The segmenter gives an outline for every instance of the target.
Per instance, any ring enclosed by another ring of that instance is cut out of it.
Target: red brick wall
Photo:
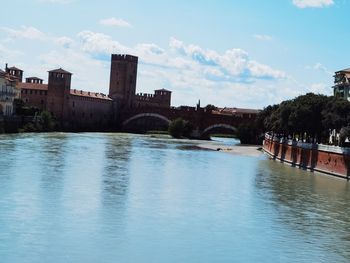
[[[43,90],[22,89],[21,89],[21,98],[25,105],[25,106],[39,108],[37,109],[44,110],[46,109],[47,94],[47,91]]]
[[[66,106],[67,112],[67,116],[64,120],[65,125],[77,129],[87,129],[98,130],[107,127],[111,119],[112,113],[112,100],[105,100],[101,99],[70,95]]]
[[[350,174],[350,156],[348,150],[338,147],[317,145],[293,142],[294,143],[280,143],[277,139],[273,140],[270,136],[266,136],[263,145],[263,150],[274,158],[281,160],[300,167],[318,171],[338,176],[348,178]]]

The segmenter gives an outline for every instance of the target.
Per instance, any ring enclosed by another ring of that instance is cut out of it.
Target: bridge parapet
[[[206,111],[202,108],[199,109],[192,107],[166,108],[148,107],[146,108],[137,108],[129,109],[123,112],[121,121],[122,127],[126,127],[126,125],[131,123],[142,118],[150,118],[157,119],[164,124],[165,123],[169,124],[173,120],[180,118],[189,121],[200,136],[206,137],[213,131],[220,129],[225,129],[234,133],[240,124],[250,122],[255,120],[255,116],[247,117],[223,114],[212,113],[211,111]]]

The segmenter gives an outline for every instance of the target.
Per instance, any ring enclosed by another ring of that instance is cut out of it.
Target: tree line
[[[308,142],[323,143],[328,143],[330,132],[334,130],[340,134],[340,145],[344,142],[345,138],[349,136],[350,132],[350,102],[340,97],[328,96],[318,94],[309,93],[299,96],[291,100],[287,100],[275,105],[271,105],[263,109],[258,115],[254,123],[248,124],[249,127],[240,127],[239,130],[250,128],[251,135],[249,139],[253,141],[266,132],[270,132],[281,137],[300,140]]]

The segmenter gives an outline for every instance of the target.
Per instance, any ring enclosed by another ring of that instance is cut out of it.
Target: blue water
[[[175,140],[159,137],[119,134],[68,134],[38,134],[0,135],[0,262],[321,262],[350,262],[350,190],[347,181],[309,173],[269,160],[263,154],[259,157],[249,157],[205,150],[195,150],[191,146],[197,142]]]

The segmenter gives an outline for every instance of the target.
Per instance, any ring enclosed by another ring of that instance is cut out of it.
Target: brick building
[[[156,90],[154,94],[136,94],[136,89],[138,57],[128,55],[122,55],[112,54],[111,59],[111,66],[109,92],[108,96],[101,93],[72,89],[71,86],[72,73],[60,68],[48,72],[48,82],[46,85],[43,79],[35,77],[27,77],[23,83],[23,70],[15,67],[6,68],[6,72],[16,80],[17,86],[20,90],[22,102],[27,106],[49,111],[59,122],[63,128],[74,129],[90,129],[108,127],[111,123],[124,110],[136,107],[165,107],[170,108],[171,98],[171,92],[164,89]]]
[[[71,73],[62,69],[52,70],[48,72],[48,83],[44,84],[42,79],[35,77],[28,77],[25,82],[22,82],[23,71],[12,66],[10,74],[14,76],[21,76],[21,78],[17,78],[17,86],[21,91],[21,98],[25,105],[43,110],[49,111],[59,122],[63,128],[76,129],[91,129],[107,127],[110,123],[112,112],[112,99],[102,93],[82,91],[82,90],[71,89]]]

